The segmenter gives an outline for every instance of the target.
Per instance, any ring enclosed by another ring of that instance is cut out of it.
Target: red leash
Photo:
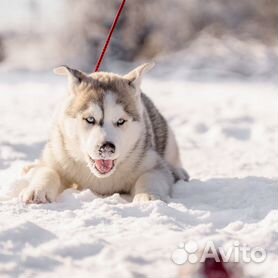
[[[122,0],[122,2],[118,10],[115,18],[111,27],[107,38],[104,46],[95,68],[95,72],[97,72],[98,71],[100,67],[105,54],[108,47],[113,33],[116,26],[121,13],[125,4],[126,0]]]

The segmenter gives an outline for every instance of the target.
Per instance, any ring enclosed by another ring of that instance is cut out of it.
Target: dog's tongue
[[[95,160],[95,165],[98,170],[101,174],[105,174],[111,171],[113,167],[113,160]]]

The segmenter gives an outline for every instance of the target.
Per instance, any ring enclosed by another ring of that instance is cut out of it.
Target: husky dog
[[[68,94],[56,113],[55,119],[50,138],[45,147],[41,160],[37,163],[27,168],[25,174],[29,184],[21,193],[21,199],[27,203],[41,203],[54,201],[59,193],[76,183],[81,190],[88,188],[100,195],[110,195],[114,193],[130,193],[134,201],[141,202],[158,199],[166,200],[169,195],[173,184],[177,179],[188,180],[188,175],[181,165],[177,144],[173,133],[163,117],[148,97],[141,92],[140,85],[143,74],[152,68],[154,64],[144,64],[123,76],[105,72],[97,72],[89,74],[64,66],[55,69],[54,72],[59,75],[64,75],[68,77],[69,85]]]

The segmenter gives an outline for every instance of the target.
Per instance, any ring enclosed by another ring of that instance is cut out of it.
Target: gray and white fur
[[[173,133],[166,121],[150,99],[141,92],[140,85],[143,74],[152,68],[154,64],[144,64],[123,76],[111,73],[101,72],[89,74],[64,66],[53,70],[57,74],[67,76],[69,81],[68,94],[57,110],[50,138],[44,149],[42,157],[39,162],[25,168],[24,175],[28,182],[28,186],[19,194],[25,203],[36,203],[53,202],[61,191],[74,185],[81,189],[89,188],[95,193],[101,195],[110,195],[114,193],[129,193],[137,203],[157,199],[167,200],[174,182],[178,179],[188,180],[188,175],[181,165],[177,144]]]

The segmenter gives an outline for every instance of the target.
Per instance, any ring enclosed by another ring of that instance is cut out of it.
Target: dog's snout
[[[107,153],[115,153],[115,150],[116,148],[114,144],[110,142],[106,142],[99,148],[99,152],[100,154]]]

